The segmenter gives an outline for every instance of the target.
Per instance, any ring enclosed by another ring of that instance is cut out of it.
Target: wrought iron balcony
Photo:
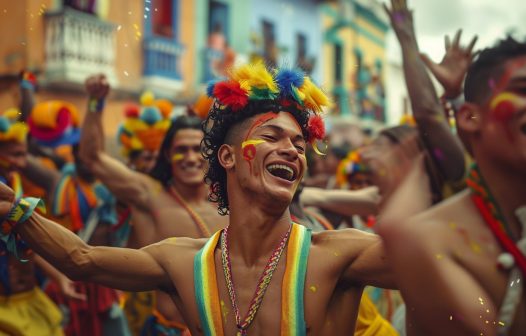
[[[151,76],[154,77],[158,76],[170,80],[180,80],[181,76],[178,67],[180,55],[184,52],[184,46],[172,39],[156,36],[150,36],[145,38],[143,42],[144,60],[144,72],[145,77]]]
[[[116,44],[114,24],[104,21],[95,16],[74,10],[66,7],[61,12],[47,13],[45,23],[45,52],[46,60],[45,79],[47,83],[58,84],[83,83],[86,77],[94,73],[104,73],[112,84],[116,84],[115,65],[115,52]]]

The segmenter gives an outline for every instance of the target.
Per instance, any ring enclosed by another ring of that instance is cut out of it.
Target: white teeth
[[[267,166],[267,170],[272,173],[274,171],[280,169],[278,170],[283,170],[289,173],[288,180],[292,180],[294,176],[294,172],[293,169],[285,165],[277,164],[274,164]]]

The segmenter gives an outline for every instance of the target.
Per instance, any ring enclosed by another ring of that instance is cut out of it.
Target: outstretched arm
[[[106,79],[103,75],[97,75],[91,77],[86,80],[86,88],[89,95],[89,104],[88,111],[84,120],[79,152],[81,159],[98,179],[102,181],[118,199],[128,204],[144,209],[149,209],[150,201],[150,194],[155,182],[143,174],[135,172],[127,167],[121,162],[105,153],[104,148],[104,136],[102,124],[102,105],[97,102],[103,102],[109,91],[109,85]]]
[[[464,155],[464,150],[460,141],[451,131],[442,106],[423,62],[420,57],[418,46],[413,25],[412,13],[407,7],[405,0],[391,0],[391,9],[384,6],[400,44],[402,51],[404,74],[414,116],[423,139],[431,155],[442,173],[448,180],[457,181],[463,177],[465,172]]]
[[[49,220],[37,214],[33,214],[28,221],[17,226],[16,230],[29,246],[67,276],[72,279],[98,283],[106,286],[123,290],[136,291],[141,291],[172,287],[169,277],[164,271],[157,258],[160,253],[160,244],[154,245],[138,250],[100,246],[94,247],[88,245],[73,233],[60,225]]]
[[[22,201],[13,208],[15,201],[15,195],[12,189],[4,184],[0,184],[0,214],[2,230],[0,234],[1,240],[11,242],[17,234],[39,255],[71,279],[96,282],[106,286],[124,290],[139,291],[156,289],[173,290],[174,286],[161,264],[161,260],[166,260],[166,247],[173,254],[172,246],[161,243],[149,246],[139,250],[105,247],[92,247],[83,242],[77,235],[65,228],[31,211],[31,200]],[[6,247],[13,249],[12,243],[8,243]]]
[[[300,196],[302,204],[306,206],[312,206],[346,216],[359,215],[373,215],[377,214],[380,197],[378,192],[378,188],[374,187],[370,187],[365,189],[356,191],[342,190],[329,190],[317,188],[306,187]]]

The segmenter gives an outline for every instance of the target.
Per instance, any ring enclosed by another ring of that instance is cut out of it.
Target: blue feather
[[[288,97],[293,97],[293,87],[299,88],[303,85],[305,74],[301,70],[289,69],[281,69],[277,74],[275,78],[278,86],[280,90],[280,95],[283,97],[290,96]]]

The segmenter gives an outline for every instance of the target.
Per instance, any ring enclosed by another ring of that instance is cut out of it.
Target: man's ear
[[[222,167],[226,170],[233,169],[235,165],[235,161],[234,148],[230,145],[226,144],[222,144],[218,151],[218,159]]]
[[[457,112],[456,117],[457,128],[465,134],[468,133],[475,133],[480,129],[482,122],[481,118],[482,118],[481,112],[479,107],[473,103],[465,102],[460,108]]]

